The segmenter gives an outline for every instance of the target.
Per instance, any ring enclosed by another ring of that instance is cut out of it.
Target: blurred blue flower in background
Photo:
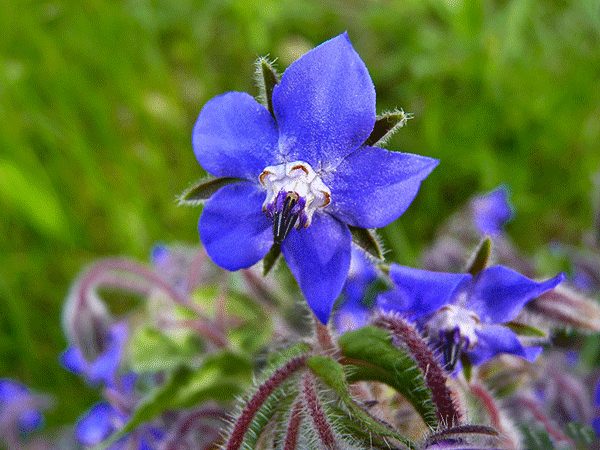
[[[528,301],[555,287],[564,280],[564,273],[544,282],[536,282],[506,267],[499,265],[481,270],[477,275],[433,272],[391,264],[390,276],[395,285],[394,290],[381,294],[378,298],[378,306],[387,311],[394,311],[404,314],[418,325],[435,344],[443,350],[448,367],[453,368],[462,353],[466,353],[473,364],[479,364],[501,353],[509,353],[532,361],[542,349],[538,347],[524,347],[514,332],[507,327],[500,325],[514,319]]]
[[[10,434],[17,436],[22,436],[27,434],[41,426],[43,422],[43,416],[40,411],[45,403],[40,396],[36,396],[31,393],[27,387],[20,383],[10,379],[0,379],[0,436],[6,437]]]
[[[230,92],[212,99],[202,108],[193,131],[193,145],[195,154],[202,167],[213,176],[238,178],[237,182],[222,187],[206,202],[199,224],[200,237],[208,253],[215,263],[229,270],[245,269],[261,260],[275,243],[279,243],[287,264],[297,280],[309,306],[321,322],[327,323],[333,306],[346,280],[350,264],[351,234],[348,226],[370,228],[385,226],[400,216],[413,201],[422,180],[437,166],[438,160],[411,154],[398,153],[363,145],[372,132],[376,119],[374,87],[366,67],[344,33],[318,46],[290,65],[272,93],[273,114],[247,93]]]
[[[496,236],[502,233],[503,227],[513,216],[513,208],[508,199],[509,193],[507,186],[501,185],[489,193],[476,197],[471,200],[471,206],[473,214],[473,221],[479,232],[484,235]]]

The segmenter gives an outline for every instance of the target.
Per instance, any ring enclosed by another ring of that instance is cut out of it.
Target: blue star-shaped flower
[[[507,327],[500,325],[514,319],[528,301],[557,286],[565,277],[562,273],[544,282],[536,282],[502,265],[483,269],[476,275],[433,272],[391,264],[390,276],[396,288],[378,296],[378,306],[385,310],[403,313],[416,322],[429,338],[444,350],[447,364],[452,367],[462,352],[466,353],[473,364],[479,364],[501,353],[508,353],[531,360],[539,354],[539,347],[524,347],[514,332]]]
[[[310,307],[321,322],[327,323],[334,302],[342,290],[350,265],[351,234],[348,226],[372,228],[385,226],[403,213],[415,197],[421,182],[437,164],[437,160],[416,155],[393,152],[364,145],[375,124],[375,90],[367,69],[344,33],[320,45],[289,66],[272,93],[273,115],[247,93],[230,92],[212,99],[202,108],[193,131],[193,146],[196,157],[206,171],[215,177],[233,177],[243,180],[220,188],[206,203],[199,224],[199,234],[207,252],[216,264],[231,271],[251,266],[263,258],[275,242],[281,244],[282,252]]]

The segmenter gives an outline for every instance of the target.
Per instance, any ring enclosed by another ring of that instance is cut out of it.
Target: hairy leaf
[[[307,364],[316,375],[320,377],[325,384],[338,394],[343,403],[347,406],[350,412],[370,431],[379,435],[394,438],[401,442],[411,449],[415,449],[415,444],[403,436],[388,427],[369,414],[355,403],[351,396],[343,366],[338,362],[323,356],[317,355],[307,359]]]
[[[428,426],[436,428],[438,424],[435,407],[431,400],[431,393],[417,363],[404,351],[394,346],[387,331],[370,326],[345,333],[339,338],[338,343],[345,358],[341,363],[353,366],[354,370],[348,375],[348,382],[367,381],[376,381],[384,383],[392,387],[409,401]]]

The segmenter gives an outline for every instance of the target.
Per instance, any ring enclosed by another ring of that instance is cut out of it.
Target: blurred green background
[[[66,346],[60,325],[61,306],[71,282],[83,266],[104,255],[128,255],[145,261],[153,242],[198,242],[196,225],[200,210],[176,207],[175,196],[204,174],[191,151],[191,128],[204,102],[230,89],[257,93],[253,80],[253,60],[262,54],[277,57],[280,71],[313,46],[346,30],[369,69],[378,93],[378,112],[400,107],[416,116],[391,141],[387,148],[439,158],[442,162],[423,184],[417,199],[406,214],[384,231],[392,260],[414,264],[419,250],[431,239],[437,226],[472,195],[507,182],[518,213],[508,232],[521,248],[530,253],[554,239],[576,244],[593,219],[589,199],[600,158],[600,4],[598,0],[551,1],[525,0],[487,0],[315,1],[279,0],[197,1],[137,0],[73,2],[15,0],[1,3],[0,26],[0,377],[15,377],[36,390],[54,394],[57,403],[48,416],[49,427],[71,422],[98,397],[81,380],[58,367],[57,356]]]

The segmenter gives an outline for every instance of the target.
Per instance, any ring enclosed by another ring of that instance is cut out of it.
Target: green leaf
[[[195,206],[201,204],[212,196],[217,190],[226,185],[245,180],[239,178],[229,177],[217,177],[199,181],[193,185],[181,194],[178,200],[180,205],[188,205]]]
[[[342,362],[355,368],[348,376],[348,382],[367,381],[376,381],[384,383],[392,387],[409,401],[428,426],[436,428],[438,424],[435,407],[431,399],[431,393],[417,364],[405,351],[393,346],[389,333],[384,330],[370,326],[356,330],[345,333],[339,338],[338,343],[346,360]]]
[[[266,58],[262,57],[256,61],[257,75],[257,81],[261,100],[263,104],[269,111],[274,118],[275,118],[272,101],[272,95],[274,87],[280,83],[280,79],[278,74],[271,63]]]
[[[537,328],[533,326],[512,321],[504,324],[507,327],[515,333],[515,334],[523,336],[540,337],[544,338],[548,336],[544,331]]]
[[[190,333],[186,333],[182,338],[178,339],[166,335],[151,327],[139,327],[133,336],[129,345],[129,353],[133,370],[137,373],[153,373],[161,371],[169,371],[197,356],[202,350],[202,342]]]
[[[281,254],[281,247],[279,243],[273,243],[271,248],[263,260],[263,276],[266,276],[275,265],[278,259]]]
[[[467,272],[474,276],[486,267],[489,257],[491,249],[491,242],[490,238],[486,238],[481,244],[477,251],[473,260]]]
[[[168,410],[189,408],[209,400],[221,403],[228,403],[243,393],[243,388],[251,383],[252,365],[251,361],[245,357],[225,351],[208,357],[200,368],[195,370],[185,366],[180,366],[172,375],[168,381],[143,399],[133,412],[125,426],[98,447],[98,450],[105,449],[143,423],[151,420]]]
[[[380,245],[375,237],[371,231],[367,229],[350,226],[349,227],[352,237],[352,241],[359,247],[374,257],[380,260],[383,260],[383,254]]]
[[[411,449],[415,449],[415,444],[400,434],[389,428],[370,415],[355,403],[350,392],[343,366],[339,363],[327,357],[317,355],[307,359],[307,364],[316,375],[330,388],[337,393],[341,400],[348,408],[351,413],[367,428],[371,431],[382,436],[391,437],[401,442]]]
[[[377,118],[373,129],[370,135],[364,143],[364,145],[371,146],[380,145],[384,145],[387,141],[399,128],[403,127],[410,116],[400,110],[385,114]]]

